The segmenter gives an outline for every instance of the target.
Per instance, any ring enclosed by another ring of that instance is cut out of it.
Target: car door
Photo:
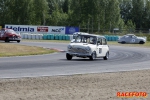
[[[106,51],[106,47],[105,43],[106,45],[106,40],[103,38],[98,38],[97,45],[97,57],[101,57],[105,56],[106,52],[105,49]]]
[[[133,35],[131,41],[131,43],[138,43],[139,42],[136,36]]]
[[[102,56],[106,56],[106,52],[107,53],[109,48],[107,44],[107,40],[104,38],[102,38]]]
[[[127,43],[131,43],[132,39],[133,38],[129,35],[127,35],[125,39],[126,44]]]
[[[132,35],[130,37],[130,43],[137,43],[138,41],[136,36]]]
[[[4,40],[5,29],[4,31],[3,28],[0,32],[0,40]]]

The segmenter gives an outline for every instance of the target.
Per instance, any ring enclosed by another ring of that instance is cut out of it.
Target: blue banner
[[[75,32],[79,32],[79,27],[66,27],[65,35],[66,34],[70,34],[70,35],[74,33]]]

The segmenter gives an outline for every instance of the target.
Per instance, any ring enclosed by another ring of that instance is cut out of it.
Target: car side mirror
[[[71,43],[74,43],[75,41],[75,39],[73,39],[72,38]]]
[[[101,45],[100,41],[97,41],[97,45]]]

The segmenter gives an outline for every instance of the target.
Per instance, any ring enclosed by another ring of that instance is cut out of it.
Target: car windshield
[[[78,34],[73,34],[73,39],[75,39],[76,38]]]
[[[85,35],[78,35],[75,40],[75,43],[85,43],[92,44],[96,44],[96,40],[97,40],[95,36]]]
[[[13,30],[9,29],[5,31],[10,33],[14,34],[18,34]]]

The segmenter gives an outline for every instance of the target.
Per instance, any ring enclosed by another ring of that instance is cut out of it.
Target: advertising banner
[[[52,34],[65,34],[65,27],[61,26],[63,27],[59,26],[49,26],[49,33]]]
[[[37,32],[48,32],[48,26],[37,26]]]
[[[70,35],[74,33],[75,32],[79,32],[79,27],[66,27],[66,32],[64,33],[69,34],[70,34]]]
[[[19,32],[27,32],[32,33],[37,32],[37,26],[33,26],[23,25],[5,25],[5,28],[13,29],[14,31]]]
[[[5,27],[6,28],[12,29],[17,32],[24,33],[40,33],[55,34],[69,34],[67,35],[71,34],[70,35],[74,33],[75,32],[79,32],[79,27],[72,27],[58,26],[39,26],[25,25],[12,25],[6,24]]]

